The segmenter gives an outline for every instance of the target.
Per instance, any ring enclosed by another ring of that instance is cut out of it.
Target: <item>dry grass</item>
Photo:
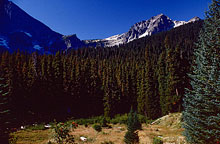
[[[153,138],[159,136],[162,138],[165,144],[185,144],[184,137],[181,135],[183,131],[184,130],[178,127],[179,124],[180,114],[174,114],[176,115],[172,115],[161,118],[160,122],[158,122],[154,124],[148,124],[150,125],[143,124],[142,127],[143,129],[138,132],[138,133],[140,140],[140,144],[152,144]],[[123,142],[124,136],[127,130],[125,125],[121,125],[117,124],[119,125],[112,125],[112,128],[108,129],[107,128],[103,128],[101,132],[96,132],[92,127],[92,126],[85,127],[83,126],[79,126],[79,127],[70,133],[74,136],[77,144],[100,144],[105,141],[110,141],[114,143],[115,144],[123,144]],[[52,132],[51,130],[29,131],[22,130],[24,131],[19,131],[13,134],[14,135],[19,138],[18,139],[17,144],[47,144],[48,141],[51,140]],[[87,141],[83,143],[80,139],[81,136],[86,137]]]
[[[51,135],[51,130],[32,130],[34,131],[26,130],[23,130],[15,132],[12,134],[11,135],[16,137],[17,139],[17,140],[16,144],[46,144]]]
[[[101,132],[97,132],[90,126],[86,128],[83,126],[81,126],[73,131],[71,134],[73,134],[76,138],[76,142],[78,143],[82,143],[79,138],[82,136],[88,138],[87,142],[86,143],[100,144],[102,142],[107,141],[111,141],[115,143],[115,144],[119,144],[123,143],[123,139],[126,131],[126,126],[124,125],[112,125],[112,127],[111,129],[103,128]]]

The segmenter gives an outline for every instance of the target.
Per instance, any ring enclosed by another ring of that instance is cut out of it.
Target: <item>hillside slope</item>
[[[85,44],[80,40],[78,39],[76,35],[67,36],[63,36],[63,35],[53,31],[47,26],[41,22],[32,17],[12,2],[7,0],[2,0],[0,6],[0,49],[12,51],[12,52],[17,50],[18,49],[29,52],[36,51],[43,52],[54,53],[60,50],[65,50],[69,48],[74,48],[74,49],[82,47]]]

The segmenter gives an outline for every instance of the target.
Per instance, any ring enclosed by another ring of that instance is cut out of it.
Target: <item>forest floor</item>
[[[181,115],[180,113],[176,113],[174,114],[170,114],[159,119],[150,124],[142,124],[142,130],[139,130],[138,133],[140,141],[140,144],[152,144],[153,142],[153,138],[158,137],[162,139],[164,144],[186,144],[185,139],[182,135],[183,130],[181,127]],[[84,127],[86,126],[80,126],[75,129],[70,134],[74,136],[76,144],[100,144],[104,142],[111,142],[115,144],[123,144],[123,142],[124,136],[127,130],[126,125],[116,124],[117,125],[112,125],[111,124],[112,128],[102,128],[102,132],[97,132],[91,127],[93,126]],[[24,129],[26,130],[21,130],[14,133],[12,135],[17,138],[17,140],[16,144],[46,144],[51,140],[52,140],[53,133],[52,129],[42,130],[32,130]],[[80,137],[84,137],[88,139],[84,142],[80,140]]]

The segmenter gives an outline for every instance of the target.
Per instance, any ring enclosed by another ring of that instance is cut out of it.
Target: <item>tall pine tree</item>
[[[193,72],[190,76],[192,80],[191,83],[192,88],[185,93],[184,102],[184,107],[185,109],[183,113],[184,125],[185,130],[184,134],[189,142],[195,144],[214,144],[219,142],[220,138],[220,76],[220,40],[220,0],[213,0],[209,8],[210,9],[206,14],[206,19],[204,23],[204,26],[200,34],[199,40],[197,44],[197,48],[194,53],[196,58],[194,64],[193,68]]]
[[[9,100],[8,93],[9,95],[8,90],[9,92],[8,85],[6,84],[7,82],[2,78],[0,78],[0,143],[8,144],[6,143],[8,143],[8,139],[9,131],[8,131],[10,124],[10,115]]]
[[[124,137],[124,142],[127,144],[138,144],[139,142],[138,131],[136,131],[141,129],[141,124],[139,120],[136,112],[133,112],[132,107],[128,116],[127,127],[127,131]]]

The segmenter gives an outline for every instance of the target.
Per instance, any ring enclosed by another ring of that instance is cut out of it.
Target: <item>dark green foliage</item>
[[[102,119],[101,126],[104,127],[108,127],[107,121],[105,117]]]
[[[183,87],[185,86],[181,84],[181,77],[180,73],[181,69],[180,64],[180,50],[178,44],[175,49],[176,50],[170,49],[172,48],[168,49],[166,60],[167,64],[166,68],[167,76],[166,83],[165,98],[166,102],[163,112],[164,110],[164,114],[168,114],[170,112],[175,112],[180,111],[180,108],[176,107],[175,106],[179,103],[181,99],[181,95],[180,91],[181,87]],[[184,80],[183,78],[182,80]]]
[[[124,115],[117,114],[114,118],[111,119],[107,118],[103,117],[105,116],[99,116],[95,117],[87,118],[76,119],[75,122],[80,125],[87,125],[87,126],[92,124],[101,123],[99,124],[103,127],[111,127],[107,124],[109,123],[116,124],[127,124],[128,120],[128,114],[122,114]],[[138,118],[140,123],[147,123],[145,122],[149,119],[147,117],[143,115],[137,114]]]
[[[134,144],[139,142],[139,139],[137,130],[140,130],[141,128],[141,123],[140,123],[138,118],[136,112],[133,112],[132,108],[128,116],[127,127],[127,131],[124,137],[124,142],[127,144]]]
[[[59,144],[66,144],[70,143],[71,144],[75,142],[74,138],[71,134],[70,136],[70,130],[71,128],[68,123],[56,123],[55,121],[55,125],[53,127],[55,134],[53,136],[54,140]]]
[[[142,127],[137,114],[138,113],[134,112],[133,117],[134,121],[133,119],[133,125],[136,130],[141,130],[142,128]],[[128,117],[128,124],[130,120]]]
[[[163,115],[167,114],[167,109],[166,105],[167,103],[166,96],[166,92],[165,94],[167,87],[167,79],[166,81],[167,77],[166,64],[166,53],[164,50],[160,55],[158,62],[158,79],[159,89],[158,87],[160,98],[160,102],[161,110]]]
[[[8,90],[9,92],[8,85],[7,86],[6,81],[2,78],[0,78],[0,143],[8,143],[9,136],[8,133],[9,135],[10,123],[11,125],[10,120],[11,122],[10,113],[9,101],[8,94]]]
[[[144,77],[144,70],[143,68],[140,72],[139,70],[139,75],[137,77],[137,97],[138,95],[137,100],[137,105],[138,113],[143,114],[145,114],[145,102],[146,104],[145,96]]]
[[[141,124],[139,120],[136,112],[133,112],[132,108],[129,114],[128,113],[128,118],[127,123],[128,131],[133,131],[133,132],[137,130],[140,130],[141,128]]]
[[[75,122],[80,125],[87,125],[99,123],[102,124],[104,117],[102,116],[98,116],[96,117],[86,118],[76,119]]]
[[[36,124],[38,125],[34,125],[26,126],[26,129],[31,130],[45,130],[46,129],[44,124]]]
[[[153,144],[163,144],[163,142],[160,138],[156,137],[154,137],[153,140]]]
[[[109,121],[112,123],[113,124],[127,124],[128,116],[128,114],[120,115],[119,114],[117,115]]]
[[[92,126],[94,130],[95,129],[97,132],[101,132],[102,131],[102,127],[100,125],[96,124],[95,124]]]
[[[16,136],[10,136],[9,140],[9,144],[16,144],[18,140],[18,137]]]
[[[126,133],[124,137],[124,142],[127,144],[138,144],[139,142],[139,138],[137,132],[129,133],[131,132],[126,132]]]
[[[149,119],[147,117],[143,115],[137,114],[138,116],[139,122],[142,123],[147,123],[145,122]]]
[[[184,133],[188,142],[195,144],[206,144],[210,143],[214,144],[219,142],[220,138],[220,127],[219,123],[220,117],[220,64],[220,34],[219,30],[220,20],[220,0],[213,0],[212,4],[210,5],[209,10],[206,14],[206,19],[197,44],[196,45],[197,48],[194,53],[195,57],[193,68],[193,73],[189,75],[191,79],[191,87],[187,91],[184,98],[184,109],[183,116],[185,132]]]
[[[159,94],[157,92],[157,84],[156,73],[154,72],[153,65],[150,58],[152,57],[149,52],[149,49],[148,46],[145,52],[146,61],[145,72],[145,78],[144,76],[145,82],[144,86],[145,88],[145,92],[144,90],[145,96],[145,115],[150,118],[155,119],[160,116],[160,111]]]

